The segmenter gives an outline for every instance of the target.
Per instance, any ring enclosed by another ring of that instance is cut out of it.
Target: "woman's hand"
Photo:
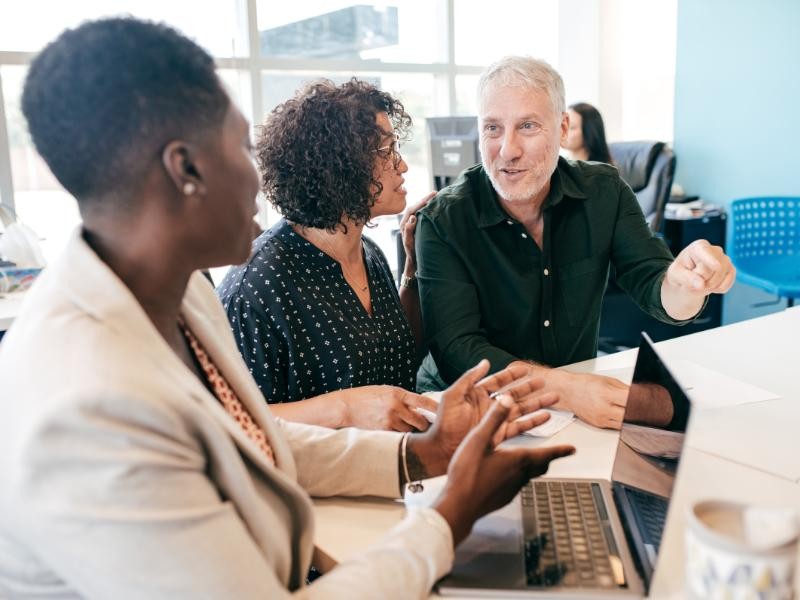
[[[343,426],[351,426],[363,429],[374,429],[404,431],[426,431],[429,426],[428,420],[414,409],[421,408],[434,412],[437,410],[437,403],[430,398],[394,386],[382,385],[372,385],[340,390],[345,406],[345,421]]]
[[[542,448],[495,449],[496,440],[500,437],[517,405],[509,394],[501,394],[486,413],[477,427],[471,431],[458,448],[447,471],[448,481],[443,491],[433,506],[448,522],[453,533],[454,545],[458,545],[468,535],[476,519],[507,504],[531,478],[544,474],[552,460],[573,454],[575,450],[572,446],[558,446]]]
[[[404,270],[405,275],[411,277],[415,275],[416,271],[415,237],[416,217],[416,213],[420,210],[432,199],[436,196],[437,192],[434,191],[425,196],[421,201],[407,209],[403,214],[400,223],[399,228],[406,256],[406,260]]]
[[[484,378],[489,368],[489,361],[483,360],[458,379],[453,385],[442,393],[435,423],[424,435],[413,436],[409,439],[408,447],[413,459],[409,464],[417,467],[416,472],[411,473],[412,479],[434,476],[445,472],[452,456],[469,431],[479,423],[483,417],[496,402],[490,395],[501,392],[514,403],[505,414],[505,420],[493,430],[493,443],[497,444],[545,422],[549,417],[548,413],[529,414],[554,404],[558,399],[555,393],[542,391],[545,382],[540,378],[530,378],[528,365],[515,365]],[[521,419],[522,415],[530,415]]]

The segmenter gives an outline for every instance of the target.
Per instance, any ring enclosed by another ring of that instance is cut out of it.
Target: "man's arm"
[[[724,294],[730,289],[735,280],[736,271],[730,260],[721,247],[711,245],[707,240],[696,240],[680,252],[667,271],[661,286],[661,302],[666,312],[675,319],[691,319],[703,309],[707,296],[713,293]]]
[[[424,213],[419,213],[418,218],[416,241],[420,298],[426,341],[443,379],[449,383],[455,381],[461,374],[484,358],[490,361],[492,373],[500,370],[518,358],[504,350],[491,344],[481,324],[481,315],[477,288],[463,262],[452,247],[443,239],[435,226]]]
[[[672,255],[663,240],[657,237],[651,230],[645,219],[640,206],[631,188],[619,178],[618,183],[618,208],[611,249],[611,259],[617,282],[643,311],[662,322],[677,324],[685,320],[677,319],[671,316],[662,305],[661,290],[664,276],[673,260]]]
[[[635,196],[629,186],[620,180],[620,197],[618,217],[614,236],[612,258],[619,285],[628,292],[639,306],[653,317],[668,323],[678,324],[688,322],[697,316],[704,308],[708,294],[728,292],[735,279],[735,269],[721,247],[711,245],[705,240],[697,240],[685,248],[674,260],[665,244],[653,234],[645,220]]]

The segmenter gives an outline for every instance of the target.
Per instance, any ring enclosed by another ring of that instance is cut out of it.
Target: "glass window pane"
[[[214,56],[248,56],[248,51],[245,3],[234,0],[217,0],[213,2],[198,2],[194,0],[95,0],[71,0],[67,2],[55,2],[51,0],[26,0],[14,3],[13,9],[4,8],[0,20],[0,50],[15,51],[38,51],[67,27],[73,27],[88,19],[93,19],[105,16],[126,15],[166,22],[195,40]]]
[[[217,69],[217,73],[225,89],[233,102],[239,109],[252,126],[253,125],[253,116],[251,80],[250,72],[245,70],[223,69]]]
[[[80,221],[76,201],[59,184],[33,146],[20,105],[21,96],[27,67],[15,66],[2,66],[0,70],[2,82],[5,112],[8,130],[15,209],[20,220],[31,228],[42,240],[42,247],[46,258],[51,261],[63,246],[72,230]]]
[[[487,65],[506,55],[528,55],[543,59],[556,66],[558,57],[558,0],[531,0],[527,2],[516,0],[493,0],[489,11],[485,3],[471,0],[454,0],[455,62],[461,65]]]
[[[446,3],[441,0],[395,0],[389,3],[355,4],[351,1],[333,0],[309,0],[302,2],[276,2],[272,0],[258,0],[258,26],[262,56],[307,59],[366,60],[390,63],[405,62],[426,64],[446,61],[447,51]]]
[[[477,87],[479,75],[459,75],[455,77],[456,99],[456,115],[464,115],[466,116],[477,115]]]

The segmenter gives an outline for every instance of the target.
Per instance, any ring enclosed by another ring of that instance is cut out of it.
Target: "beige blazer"
[[[187,323],[270,440],[278,466],[273,467],[218,402],[167,346],[129,290],[86,244],[77,231],[60,260],[47,268],[26,299],[23,310],[0,347],[0,597],[183,598],[277,598],[286,596],[338,598],[422,597],[452,564],[452,540],[445,522],[431,509],[412,513],[380,544],[305,588],[303,583],[313,549],[313,512],[309,495],[398,495],[397,457],[399,434],[328,429],[274,420],[239,355],[225,315],[209,283],[198,273],[191,278],[181,310]]]

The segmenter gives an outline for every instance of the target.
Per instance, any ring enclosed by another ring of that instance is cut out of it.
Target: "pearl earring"
[[[190,182],[186,182],[183,186],[182,190],[185,195],[191,195],[195,193],[196,189],[196,187],[194,183]]]

